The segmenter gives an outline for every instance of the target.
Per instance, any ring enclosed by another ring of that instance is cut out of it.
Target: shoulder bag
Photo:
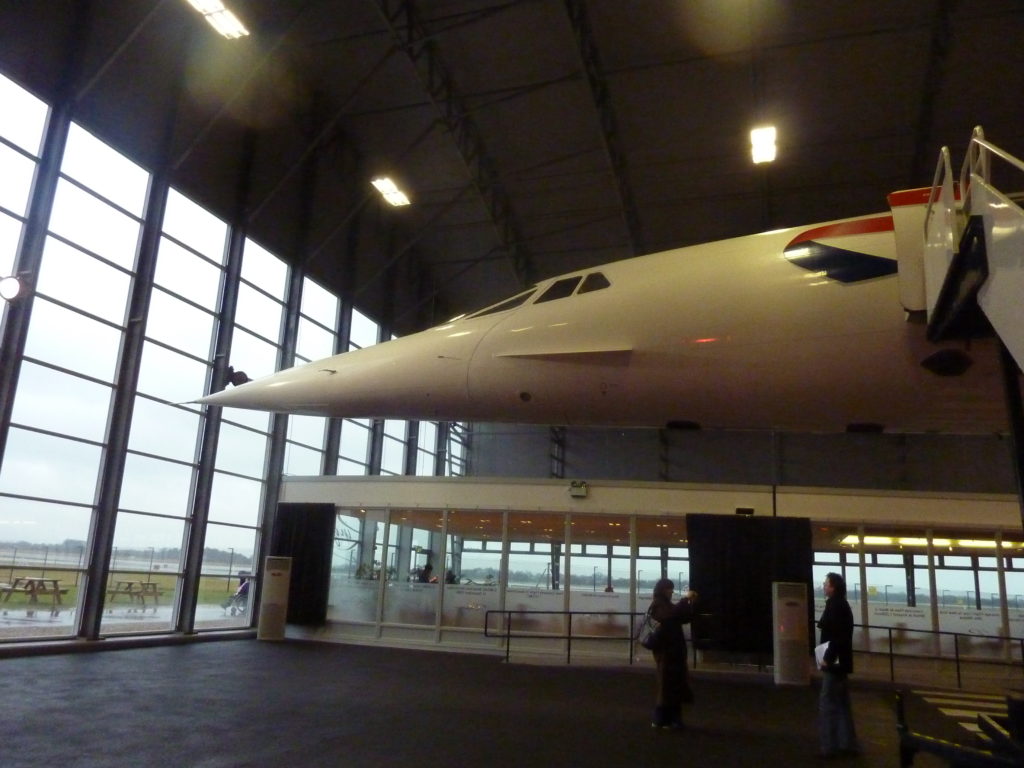
[[[638,622],[637,629],[635,637],[636,641],[643,647],[649,650],[658,650],[661,646],[660,622],[654,619],[649,608],[645,615]]]

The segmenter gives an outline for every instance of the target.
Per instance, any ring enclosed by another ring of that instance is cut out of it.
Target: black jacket
[[[694,613],[693,604],[685,597],[674,604],[664,598],[657,598],[652,601],[649,610],[653,618],[660,623],[659,633],[662,640],[662,652],[671,655],[681,655],[685,657],[686,651],[686,642],[683,630],[683,624],[690,622]]]
[[[826,601],[825,608],[818,623],[820,630],[820,643],[830,643],[823,659],[831,670],[847,674],[853,673],[853,658],[852,639],[854,622],[851,608],[846,599],[834,596]]]

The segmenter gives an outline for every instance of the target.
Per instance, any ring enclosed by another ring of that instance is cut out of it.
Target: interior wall
[[[572,428],[565,430],[565,477],[701,483],[750,484],[971,493],[1016,493],[1008,438],[1002,435],[872,434],[822,434],[719,431],[588,429]],[[552,448],[549,428],[519,425],[474,424],[469,474],[484,477],[550,477]]]

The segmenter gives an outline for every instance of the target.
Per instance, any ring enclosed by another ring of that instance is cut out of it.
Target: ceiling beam
[[[607,158],[613,175],[631,248],[634,255],[646,252],[644,244],[638,211],[628,178],[627,165],[618,130],[615,114],[610,101],[608,85],[593,36],[584,0],[565,0],[565,5],[576,43],[577,49],[598,115]]]
[[[385,22],[395,43],[409,58],[442,124],[447,128],[469,173],[470,181],[483,201],[496,231],[499,242],[509,257],[515,278],[523,288],[535,282],[533,260],[526,247],[509,198],[502,185],[493,158],[488,154],[479,130],[472,120],[456,89],[452,78],[438,52],[436,43],[421,23],[411,0],[371,0]]]

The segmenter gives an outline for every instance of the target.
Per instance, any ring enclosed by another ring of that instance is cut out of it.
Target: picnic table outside
[[[59,579],[39,576],[21,576],[15,578],[10,584],[4,583],[0,585],[0,600],[5,603],[9,601],[12,594],[25,594],[30,604],[38,604],[40,596],[49,597],[53,606],[62,604],[62,595],[67,593],[67,588],[61,588]]]
[[[109,602],[113,602],[119,596],[127,597],[130,602],[136,602],[145,607],[147,598],[151,599],[154,607],[159,604],[160,591],[157,582],[133,580],[115,580],[112,587],[107,590]]]

